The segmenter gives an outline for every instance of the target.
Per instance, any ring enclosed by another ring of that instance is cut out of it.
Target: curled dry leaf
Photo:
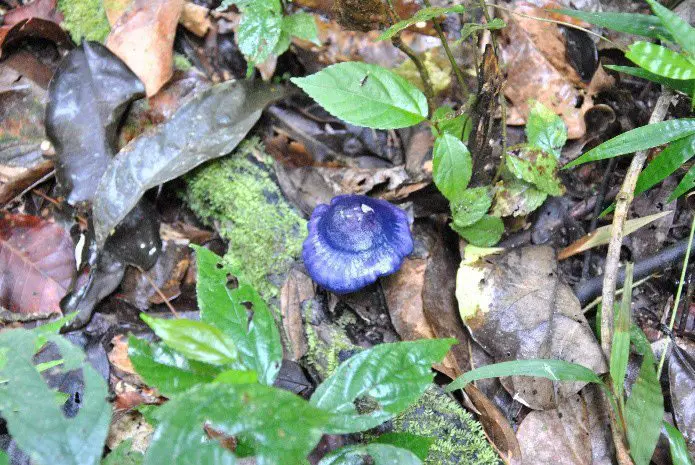
[[[7,214],[0,219],[0,304],[3,320],[14,319],[26,320],[34,318],[42,318],[61,313],[59,304],[61,299],[66,293],[75,271],[75,261],[72,241],[69,234],[60,226],[38,217],[18,214]]]
[[[605,373],[606,365],[601,350],[581,310],[581,306],[569,286],[559,280],[556,259],[552,247],[530,246],[511,250],[501,255],[481,258],[471,263],[464,261],[459,268],[456,293],[460,313],[473,338],[497,362],[526,359],[558,359],[583,365],[598,373]],[[555,385],[549,380],[531,377],[502,378],[503,386],[520,402],[532,408],[540,410],[554,408],[560,400],[578,392],[586,384],[579,382],[562,382]]]
[[[2,50],[5,45],[25,37],[36,37],[50,40],[61,46],[69,48],[73,45],[68,35],[58,26],[64,18],[57,8],[57,0],[36,0],[33,2],[10,10],[4,16],[2,26],[0,26],[0,56],[2,56]]]
[[[184,0],[135,0],[132,6],[118,19],[106,41],[107,47],[127,64],[143,82],[148,96],[154,95],[173,76],[173,45],[176,28],[183,9]]]

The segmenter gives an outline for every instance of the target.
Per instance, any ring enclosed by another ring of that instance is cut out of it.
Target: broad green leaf
[[[545,152],[552,154],[558,159],[560,158],[561,150],[567,139],[567,129],[565,124],[561,118],[548,108],[538,101],[535,101],[528,116],[525,128],[528,144],[538,148]]]
[[[185,391],[195,385],[212,382],[215,377],[220,373],[219,367],[188,359],[180,353],[160,343],[152,343],[130,336],[128,343],[128,355],[135,369],[148,385],[156,388],[164,395],[169,397]]]
[[[451,203],[451,207],[453,222],[459,227],[467,227],[479,221],[488,211],[492,203],[492,199],[488,187],[477,187],[475,188],[467,189],[460,193]]]
[[[534,211],[543,204],[547,197],[546,193],[539,190],[532,185],[523,181],[516,179],[499,182],[495,189],[495,203],[492,211],[492,215],[500,217],[514,216],[514,217],[527,215]]]
[[[653,0],[646,0],[654,13],[661,21],[662,25],[669,31],[672,38],[678,44],[693,58],[695,58],[695,28],[685,21],[677,14]]]
[[[226,370],[218,375],[212,382],[218,383],[237,384],[253,384],[258,382],[258,376],[256,372],[250,371],[230,370]]]
[[[405,409],[422,395],[433,379],[431,364],[440,362],[455,342],[453,339],[434,339],[406,342],[381,344],[356,354],[338,367],[332,375],[319,385],[310,400],[312,405],[332,414],[331,422],[324,432],[335,434],[358,432],[377,426]]]
[[[666,147],[662,152],[653,159],[641,173],[638,179],[635,189],[635,196],[647,190],[662,181],[673,173],[695,155],[695,134],[693,134],[673,142]]]
[[[663,424],[669,443],[670,452],[673,465],[693,465],[685,440],[681,432],[674,426],[667,422],[664,422]]]
[[[618,399],[622,399],[625,379],[630,351],[631,306],[632,300],[632,286],[634,265],[628,262],[625,269],[625,279],[623,287],[624,291],[615,319],[614,332],[610,356],[610,373],[613,383],[613,387],[615,395]]]
[[[229,267],[221,263],[221,258],[207,249],[195,246],[198,270],[197,283],[196,287],[201,320],[216,327],[231,338],[239,351],[241,362],[246,369],[257,372],[260,383],[272,385],[279,371],[282,358],[282,346],[279,333],[273,315],[258,293]],[[233,289],[227,287],[228,279],[236,279],[237,287]]]
[[[485,215],[478,221],[470,226],[460,227],[455,223],[451,223],[450,227],[471,244],[480,247],[490,247],[498,243],[504,231],[504,223],[500,218],[489,215]]]
[[[441,106],[434,111],[431,119],[437,126],[440,133],[448,133],[463,141],[467,139],[471,129],[471,120],[467,115],[463,114],[456,116],[456,112],[450,106]],[[435,136],[439,135],[435,131]]]
[[[7,350],[8,358],[4,368],[0,370],[0,379],[4,380],[0,385],[0,413],[6,422],[8,431],[19,447],[32,458],[32,462],[41,465],[94,465],[99,464],[111,417],[111,407],[106,400],[108,393],[105,381],[89,364],[84,362],[84,353],[66,340],[57,336],[50,336],[49,340],[56,344],[64,361],[64,371],[81,369],[84,382],[79,411],[74,417],[66,418],[61,405],[56,404],[54,392],[46,383],[32,363],[38,335],[23,329],[15,329],[0,333],[0,347]]]
[[[366,464],[375,465],[422,465],[422,460],[408,450],[391,445],[385,444],[372,443],[365,445],[352,445],[341,448],[325,456],[319,463],[319,465],[362,465]]]
[[[631,455],[636,465],[648,465],[651,459],[660,435],[664,411],[664,403],[660,384],[656,374],[655,360],[649,342],[644,334],[640,329],[633,325],[631,329],[631,341],[637,351],[643,357],[638,377],[631,389],[630,395],[625,403],[625,415],[627,426],[627,436]]]
[[[695,79],[695,65],[684,56],[662,46],[648,42],[639,41],[630,45],[628,51],[625,56],[639,66],[654,74],[676,80],[690,80]]]
[[[378,129],[394,129],[412,126],[425,120],[428,115],[428,104],[425,95],[416,87],[403,78],[380,66],[358,62],[347,62],[330,66],[312,75],[302,78],[291,78],[292,82],[301,88],[331,114],[351,124]]]
[[[420,459],[424,461],[427,457],[431,446],[435,442],[434,438],[403,432],[394,432],[384,434],[375,439],[372,443],[387,444],[403,449],[405,449],[411,452]]]
[[[693,165],[684,176],[679,184],[671,195],[667,201],[670,202],[676,199],[685,194],[695,187],[695,165]]]
[[[669,31],[662,24],[661,20],[657,17],[650,15],[628,13],[606,12],[589,12],[567,9],[555,9],[551,11],[561,14],[580,19],[594,25],[614,30],[619,32],[657,39],[664,38],[672,40]]]
[[[507,153],[505,160],[507,169],[516,177],[533,185],[541,191],[553,196],[558,196],[564,193],[563,185],[557,176],[558,165],[558,161],[555,155],[532,147],[525,147],[517,153]]]
[[[384,31],[376,40],[378,41],[385,40],[389,40],[401,31],[419,22],[429,21],[435,18],[446,15],[456,13],[464,13],[466,9],[463,5],[455,5],[450,7],[431,7],[421,9],[410,18],[399,21]]]
[[[283,17],[282,24],[282,31],[287,33],[295,37],[320,45],[321,43],[318,37],[318,31],[314,17],[314,16],[308,13],[296,13],[291,15]]]
[[[672,79],[657,75],[642,68],[625,66],[611,65],[604,65],[604,67],[612,70],[655,82],[666,86],[683,93],[691,97],[695,91],[695,80],[680,80]]]
[[[497,30],[505,28],[507,26],[505,22],[500,18],[494,18],[488,23],[468,23],[464,24],[461,30],[461,38],[457,40],[457,43],[465,40],[473,34],[479,31],[484,30]]]
[[[258,384],[239,385],[235,384],[216,383],[195,386],[183,395],[176,396],[157,410],[158,423],[145,457],[145,465],[179,465],[202,464],[229,465],[236,462],[232,453],[224,449],[215,441],[209,440],[203,427],[206,423],[215,430],[236,438],[238,442],[238,451],[246,451],[255,457],[257,465],[306,465],[306,457],[319,441],[323,430],[330,418],[330,414],[312,406],[305,400],[287,391]]]
[[[5,452],[1,450],[0,451],[0,465],[10,465],[9,458]]]
[[[601,144],[565,166],[566,169],[585,163],[609,158],[648,149],[686,137],[695,133],[695,117],[686,119],[675,119],[647,125],[628,131]]]
[[[283,17],[265,4],[265,2],[255,2],[242,10],[243,12],[236,36],[239,49],[250,62],[255,65],[262,63],[270,56],[280,39],[282,29]]]
[[[531,359],[527,360],[516,360],[487,365],[475,369],[463,374],[446,387],[447,393],[455,390],[464,388],[467,384],[477,380],[500,377],[515,376],[525,376],[540,377],[555,381],[578,381],[602,384],[600,378],[591,370],[583,366],[561,360],[549,359]]]
[[[166,345],[182,354],[189,359],[216,365],[228,365],[236,362],[238,358],[237,350],[232,340],[217,328],[203,322],[184,319],[169,320],[152,318],[145,314],[140,314],[143,320]]]
[[[144,459],[144,455],[140,452],[132,450],[132,439],[128,439],[120,443],[115,449],[111,451],[101,463],[103,465],[141,465]]]
[[[433,180],[437,187],[444,196],[451,201],[459,198],[468,185],[470,181],[472,173],[472,159],[470,153],[464,143],[456,137],[450,134],[445,133],[438,136],[434,144],[433,153]]]

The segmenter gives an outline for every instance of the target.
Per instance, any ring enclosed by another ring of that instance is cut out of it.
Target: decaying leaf
[[[72,241],[69,234],[60,226],[38,217],[18,214],[8,214],[0,219],[0,303],[3,319],[19,319],[44,318],[56,313],[60,314],[60,300],[66,294],[75,270],[75,261]]]
[[[184,0],[135,0],[132,6],[117,21],[107,39],[106,44],[109,49],[123,60],[143,82],[148,96],[154,95],[173,76],[173,45],[176,28],[184,6]]]
[[[530,246],[511,250],[501,255],[486,257],[471,263],[464,261],[458,271],[456,294],[462,319],[473,337],[496,362],[526,359],[558,359],[581,364],[598,373],[604,373],[606,366],[601,350],[570,287],[559,280],[553,248],[540,246]],[[579,391],[585,383],[559,383],[555,385],[550,380],[528,377],[502,378],[503,386],[520,402],[532,408],[540,410],[554,408],[559,401]]]
[[[683,346],[691,349],[690,352],[680,347],[674,347],[669,360],[669,383],[671,392],[671,396],[676,424],[686,440],[690,453],[695,456],[695,358],[693,355],[693,344],[683,345]]]
[[[69,48],[73,45],[69,37],[58,24],[63,21],[63,16],[57,8],[57,0],[36,0],[25,5],[20,6],[9,11],[4,15],[2,26],[0,26],[0,56],[2,56],[3,48],[10,43],[26,37],[34,37],[50,40],[63,47]]]

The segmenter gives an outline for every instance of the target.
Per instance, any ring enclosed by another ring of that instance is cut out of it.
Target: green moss
[[[81,43],[82,39],[101,42],[103,43],[110,31],[110,26],[101,0],[58,0],[58,9],[64,14],[64,20],[62,26],[69,31],[74,42]]]
[[[174,55],[174,67],[179,70],[183,71],[187,71],[193,67],[192,63],[182,54],[176,53]]]
[[[306,364],[317,372],[323,380],[332,374],[340,364],[341,358],[340,354],[344,351],[348,351],[361,350],[361,348],[353,344],[345,333],[345,326],[356,323],[354,316],[346,312],[332,325],[326,325],[320,338],[313,326],[310,322],[314,320],[313,315],[313,309],[310,305],[304,309],[305,333],[307,340],[307,345]]]
[[[228,250],[224,257],[224,261],[242,274],[258,291],[264,299],[270,300],[277,296],[279,287],[294,260],[300,256],[302,243],[306,235],[306,222],[294,208],[286,201],[277,185],[271,177],[269,167],[250,158],[250,154],[258,151],[258,143],[248,143],[243,145],[232,155],[212,162],[195,171],[187,180],[185,199],[193,211],[207,224],[216,227],[222,237],[228,241]]]
[[[464,409],[454,400],[446,394],[439,388],[431,386],[418,401],[390,422],[394,432],[405,432],[421,436],[429,437],[435,440],[425,461],[425,465],[452,465],[456,464],[477,465],[495,465],[501,463],[496,453],[487,440],[483,432],[482,426]]]

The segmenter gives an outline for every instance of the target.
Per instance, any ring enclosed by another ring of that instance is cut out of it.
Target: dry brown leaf
[[[188,30],[200,37],[206,36],[205,35],[212,25],[209,15],[209,10],[202,6],[187,1],[184,5],[180,20],[180,23]]]
[[[108,354],[108,359],[112,366],[126,374],[134,375],[136,372],[128,355],[128,343],[127,338],[123,335],[116,335],[111,341],[113,348]]]
[[[303,318],[303,304],[315,298],[315,288],[312,279],[304,273],[296,269],[292,269],[288,274],[286,280],[281,289],[280,300],[280,307],[282,318],[282,323],[287,340],[288,351],[291,356],[291,360],[298,361],[308,352],[308,344],[305,336]]]
[[[127,64],[144,83],[148,97],[155,95],[159,90],[173,75],[173,45],[176,28],[183,9],[184,0],[135,0],[132,6],[118,19],[106,41],[107,47]]]

